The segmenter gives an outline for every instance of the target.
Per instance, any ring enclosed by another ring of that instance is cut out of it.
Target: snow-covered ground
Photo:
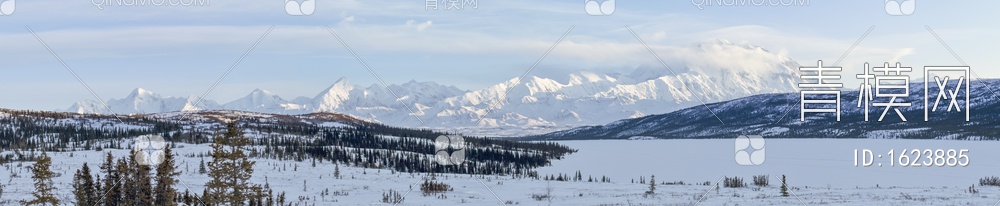
[[[532,195],[545,193],[547,187],[552,187],[552,205],[708,205],[991,205],[1000,200],[1000,187],[978,186],[979,194],[966,193],[967,189],[982,177],[1000,175],[999,165],[994,158],[1000,156],[999,141],[901,140],[767,139],[766,144],[766,162],[758,166],[738,166],[734,160],[733,139],[712,140],[605,140],[560,142],[580,150],[548,167],[538,169],[541,175],[562,173],[573,175],[578,169],[584,176],[583,182],[565,182],[490,176],[476,176],[452,174],[438,175],[438,180],[451,185],[454,190],[444,193],[444,197],[422,195],[417,184],[425,175],[341,166],[342,179],[333,179],[334,165],[329,162],[318,162],[314,168],[310,161],[301,162],[257,159],[253,180],[262,184],[265,178],[276,192],[286,191],[289,201],[309,205],[388,205],[381,202],[383,192],[391,190],[407,193],[403,205],[500,205],[502,201],[510,205],[550,205],[550,201],[533,199]],[[969,149],[970,163],[968,167],[867,167],[854,167],[852,152],[856,149],[868,149],[885,152],[912,148],[927,149]],[[60,174],[55,178],[59,196],[65,202],[71,201],[71,181],[73,172],[86,161],[96,173],[105,153],[94,151],[78,151],[49,153],[54,159],[53,169]],[[179,169],[182,173],[178,187],[182,192],[187,189],[200,193],[208,177],[198,173],[199,154],[209,151],[208,145],[181,144],[177,149]],[[27,168],[31,163],[6,163],[0,171],[0,181],[6,186],[2,199],[9,204],[28,197],[33,187]],[[740,176],[750,184],[753,175],[771,175],[770,187],[714,188],[716,182],[724,176]],[[658,182],[684,181],[684,185],[658,185],[655,197],[643,197],[648,185],[638,183],[639,176],[655,175]],[[779,175],[786,175],[793,196],[782,197],[779,192]],[[600,177],[605,175],[613,179],[611,183],[586,182],[587,176]],[[118,157],[125,155],[127,150],[110,150]],[[707,181],[710,186],[698,185]],[[331,195],[322,195],[326,190]]]

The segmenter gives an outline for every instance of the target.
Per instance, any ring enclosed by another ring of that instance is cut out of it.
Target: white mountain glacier
[[[222,105],[206,100],[196,107],[192,98],[163,98],[146,90],[138,89],[126,98],[109,100],[108,105],[118,114],[224,109],[269,113],[296,114],[316,112],[333,112],[349,114],[361,118],[400,126],[465,128],[519,128],[560,127],[584,125],[605,124],[616,120],[669,112],[688,107],[758,94],[795,91],[799,64],[782,54],[773,53],[757,46],[718,41],[689,48],[688,56],[672,63],[685,66],[666,68],[661,66],[641,67],[628,74],[603,74],[585,71],[569,74],[565,81],[528,75],[522,80],[515,78],[478,90],[465,90],[432,82],[411,82],[389,85],[388,89],[380,84],[363,87],[351,84],[346,78],[342,78],[313,97],[298,97],[289,101],[269,92],[257,89],[244,97]],[[81,101],[69,108],[68,112],[87,113],[110,113],[95,101]]]

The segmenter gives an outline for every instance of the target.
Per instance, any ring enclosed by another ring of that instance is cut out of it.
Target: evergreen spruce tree
[[[273,191],[269,185],[269,181],[268,183],[266,176],[265,178],[265,182],[264,189],[267,193],[265,196],[266,200],[264,201],[265,205],[271,206],[274,205],[274,200]]]
[[[655,175],[651,175],[650,182],[649,193],[651,194],[655,194],[656,184],[655,179]]]
[[[0,184],[0,199],[4,198],[3,197],[4,189],[6,186],[4,186],[1,182]]]
[[[208,192],[208,190],[206,187],[205,191],[204,189],[201,196],[201,200],[206,203],[208,203],[208,205],[213,205],[210,203],[214,203],[216,201],[213,199],[209,199],[213,197],[211,197]]]
[[[253,195],[247,194],[256,194],[256,191],[260,189],[259,185],[253,185],[248,182],[252,175],[254,162],[249,160],[247,156],[243,151],[244,147],[251,142],[248,138],[243,137],[243,132],[237,128],[236,121],[234,120],[227,123],[226,127],[226,131],[214,138],[214,142],[211,146],[213,159],[207,164],[209,169],[208,174],[211,179],[206,185],[206,203],[213,204],[244,205]]]
[[[108,196],[105,201],[114,205],[131,205],[135,204],[134,198],[135,194],[133,186],[135,185],[135,180],[132,178],[133,170],[127,157],[118,158],[115,168],[119,178],[114,183],[117,185],[114,187],[116,196]]]
[[[340,179],[341,177],[340,171],[339,168],[339,164],[335,164],[335,166],[334,175],[335,179]]]
[[[95,205],[98,199],[98,192],[96,187],[95,189],[95,183],[91,175],[91,172],[87,163],[83,164],[82,169],[78,170],[74,176],[73,183],[73,192],[76,197],[76,205]]]
[[[176,171],[175,161],[173,155],[171,147],[168,146],[164,148],[164,159],[156,168],[155,184],[154,195],[155,205],[160,206],[171,206],[176,205],[175,199],[177,195],[177,191],[174,187],[175,179],[181,172]]]
[[[204,161],[203,157],[200,161],[199,166],[198,172],[201,174],[206,174],[207,172]]]
[[[32,174],[32,179],[34,180],[35,190],[32,194],[34,199],[27,201],[22,200],[20,204],[27,205],[59,205],[59,201],[53,193],[55,189],[52,179],[55,173],[51,171],[51,158],[49,157],[43,152],[40,156],[36,157],[36,163],[30,167]]]
[[[110,152],[108,152],[105,161],[99,166],[103,173],[105,173],[105,177],[102,189],[100,192],[103,196],[98,197],[98,203],[107,206],[115,206],[119,205],[120,201],[119,197],[121,196],[120,191],[121,184],[120,184],[119,180],[121,180],[121,175],[116,167],[114,163],[114,158]]]
[[[277,198],[278,205],[285,205],[286,197],[285,192],[283,192],[279,194]]]
[[[128,168],[129,172],[129,177],[126,181],[127,184],[125,186],[128,190],[129,196],[125,197],[131,205],[142,206],[151,206],[153,203],[151,176],[151,169],[149,165],[141,164],[137,159],[137,153],[140,151],[133,151],[129,157],[130,167]]]

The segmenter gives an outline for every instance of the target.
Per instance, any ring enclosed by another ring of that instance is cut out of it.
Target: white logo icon
[[[135,138],[133,146],[132,151],[136,156],[136,162],[141,165],[156,165],[162,162],[165,155],[163,150],[165,146],[163,138],[157,135],[144,135]]]
[[[605,0],[599,4],[597,0],[585,0],[585,10],[588,15],[601,16],[605,16],[613,14],[615,10],[615,0]]]
[[[765,160],[765,142],[762,136],[758,135],[741,135],[736,138],[735,143],[735,159],[738,165],[761,165]]]
[[[885,10],[888,15],[899,16],[907,16],[913,14],[915,7],[915,0],[885,0]]]
[[[15,0],[3,0],[1,1],[0,2],[0,16],[8,16],[13,14],[15,10]]]
[[[313,14],[315,10],[315,0],[302,0],[301,3],[293,0],[285,0],[285,10],[288,15],[297,16],[307,16]]]
[[[435,159],[438,164],[443,165],[458,165],[464,162],[465,158],[465,142],[463,137],[458,135],[440,135],[435,141]]]

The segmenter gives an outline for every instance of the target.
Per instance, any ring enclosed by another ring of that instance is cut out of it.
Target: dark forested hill
[[[533,168],[548,165],[551,160],[561,158],[575,150],[554,143],[540,142],[521,142],[481,137],[465,137],[465,163],[459,166],[434,164],[435,139],[445,133],[434,131],[396,127],[360,120],[347,115],[330,113],[317,113],[297,115],[284,115],[231,111],[180,112],[143,115],[100,115],[0,109],[0,149],[8,151],[34,151],[101,150],[107,148],[128,149],[134,137],[142,135],[161,135],[166,141],[197,144],[210,143],[215,134],[223,129],[225,121],[237,121],[237,125],[252,142],[249,153],[252,157],[282,159],[297,161],[315,159],[371,168],[387,168],[405,172],[446,172],[480,174],[534,175]],[[31,158],[14,153],[6,153],[0,160],[7,161]]]

